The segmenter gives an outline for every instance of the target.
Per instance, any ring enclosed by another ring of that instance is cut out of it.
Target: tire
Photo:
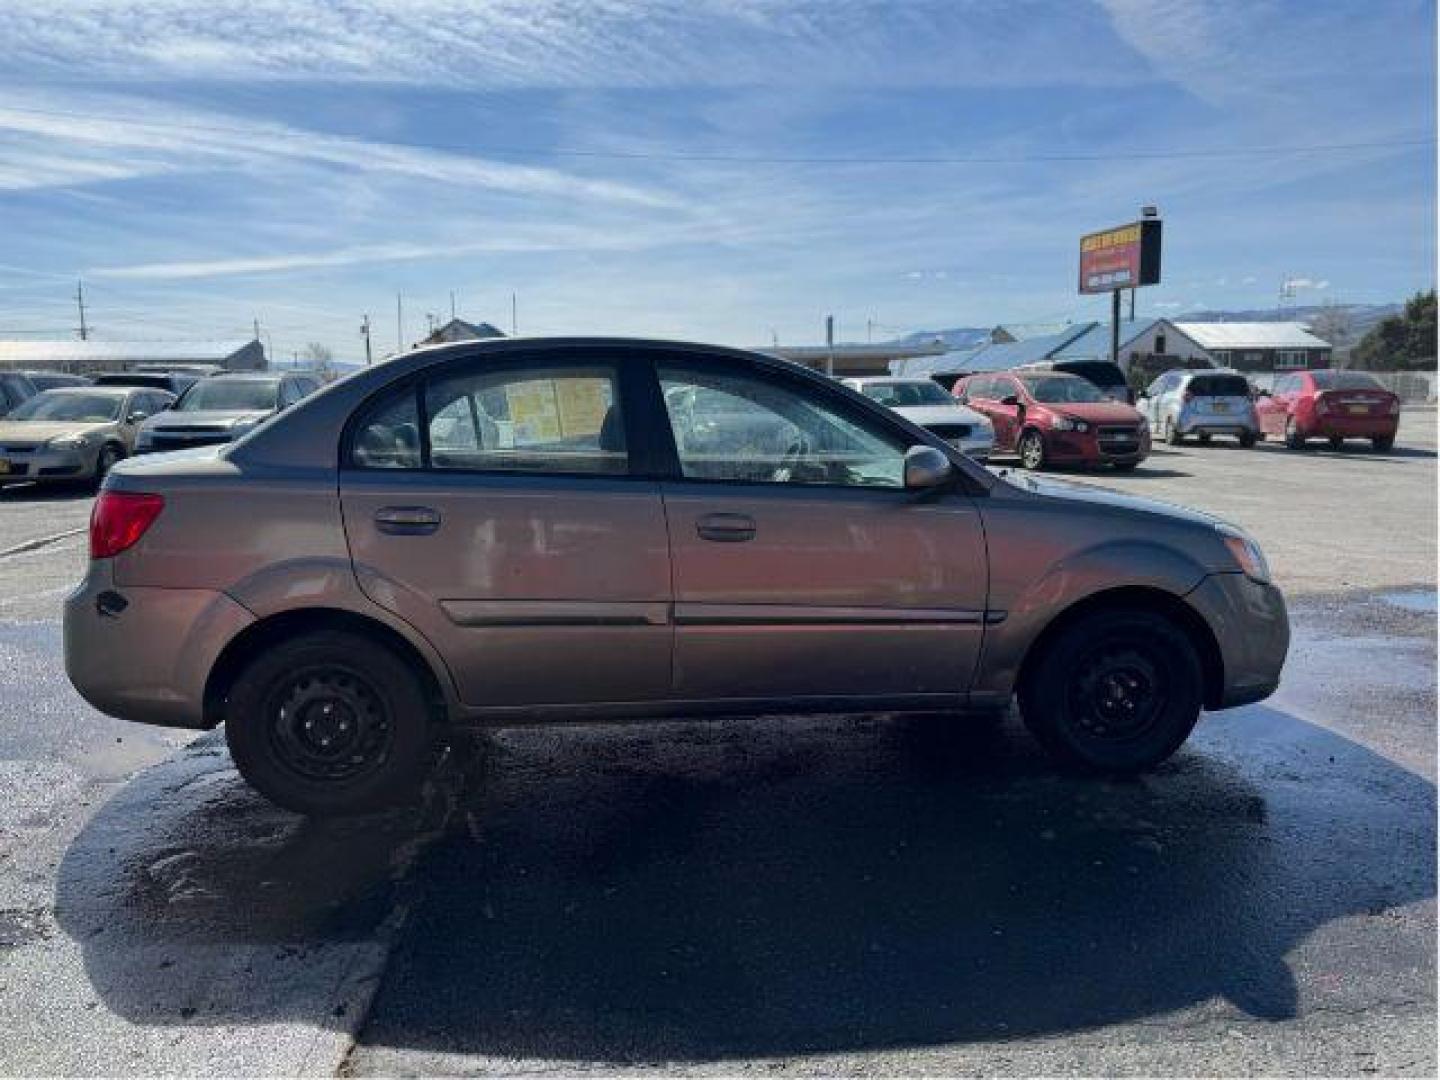
[[[1257,443],[1257,434],[1253,432],[1245,432],[1239,436],[1239,446],[1246,449],[1252,449]]]
[[[1095,613],[1065,627],[1027,668],[1018,696],[1024,723],[1041,745],[1060,765],[1087,772],[1130,775],[1148,770],[1169,758],[1186,740],[1196,724],[1203,702],[1203,677],[1199,658],[1188,636],[1171,619],[1145,610],[1114,610]]]
[[[106,443],[98,452],[94,482],[97,488],[102,484],[106,476],[116,463],[124,458],[123,449],[112,443]]]
[[[1165,422],[1164,431],[1164,439],[1167,444],[1171,446],[1180,446],[1183,442],[1183,436],[1171,418],[1167,418]]]
[[[1118,463],[1114,463],[1113,467],[1115,471],[1124,473],[1133,472],[1138,466],[1140,462],[1122,462]]]
[[[1373,437],[1371,441],[1374,450],[1382,452],[1387,452],[1393,449],[1396,437],[1392,436],[1381,436]]]
[[[1328,439],[1328,446],[1333,451],[1337,451],[1342,449],[1344,444],[1344,439],[1340,437],[1333,437],[1333,436]]]
[[[1022,434],[1017,446],[1022,465],[1025,469],[1033,471],[1043,469],[1046,463],[1045,449],[1043,436],[1037,430],[1029,429]]]
[[[1209,445],[1212,437],[1210,433],[1203,432],[1198,436],[1198,440],[1201,445]]]
[[[265,650],[243,669],[231,687],[224,710],[227,742],[239,774],[268,800],[290,811],[317,817],[364,813],[413,801],[432,763],[433,742],[426,696],[413,669],[388,649],[360,634],[338,631],[318,631],[297,636]]]
[[[1303,450],[1305,446],[1305,440],[1295,423],[1293,416],[1287,418],[1285,423],[1284,438],[1287,448],[1294,450]]]

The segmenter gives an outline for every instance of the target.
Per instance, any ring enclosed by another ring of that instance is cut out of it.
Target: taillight
[[[109,558],[122,552],[138,542],[165,507],[162,495],[122,491],[102,490],[94,503],[90,523],[90,555],[92,559]]]

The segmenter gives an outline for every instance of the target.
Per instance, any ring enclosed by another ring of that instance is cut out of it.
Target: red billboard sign
[[[1148,219],[1086,235],[1080,241],[1079,292],[1084,293],[1100,293],[1155,284],[1160,281],[1161,222],[1156,219]]]

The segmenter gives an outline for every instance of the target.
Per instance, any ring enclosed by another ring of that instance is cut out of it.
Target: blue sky
[[[745,343],[815,341],[828,311],[849,340],[931,327],[1105,316],[1105,300],[1075,295],[1077,237],[1158,203],[1166,220],[1165,284],[1141,292],[1140,310],[1168,315],[1199,307],[1270,306],[1287,278],[1302,302],[1395,300],[1436,280],[1434,4],[1412,0],[1269,2],[1265,0],[793,0],[346,0],[330,4],[196,0],[7,0],[0,24],[0,334],[74,327],[73,281],[83,276],[97,333],[113,338],[246,336],[257,317],[280,355],[321,340],[345,360],[361,356],[360,317],[368,311],[382,352],[396,343],[395,294],[404,295],[407,340],[423,334],[426,311],[448,316],[452,290],[462,315],[508,327],[513,290],[522,333],[628,333]]]

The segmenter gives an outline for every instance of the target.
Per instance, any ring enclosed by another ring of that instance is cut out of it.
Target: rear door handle
[[[428,535],[437,531],[441,523],[441,514],[432,508],[417,506],[392,506],[381,508],[375,512],[374,519],[377,528],[380,532],[393,535]]]
[[[753,539],[756,531],[756,522],[747,515],[731,513],[714,513],[700,517],[696,523],[697,534],[703,539],[716,542],[744,542]]]

